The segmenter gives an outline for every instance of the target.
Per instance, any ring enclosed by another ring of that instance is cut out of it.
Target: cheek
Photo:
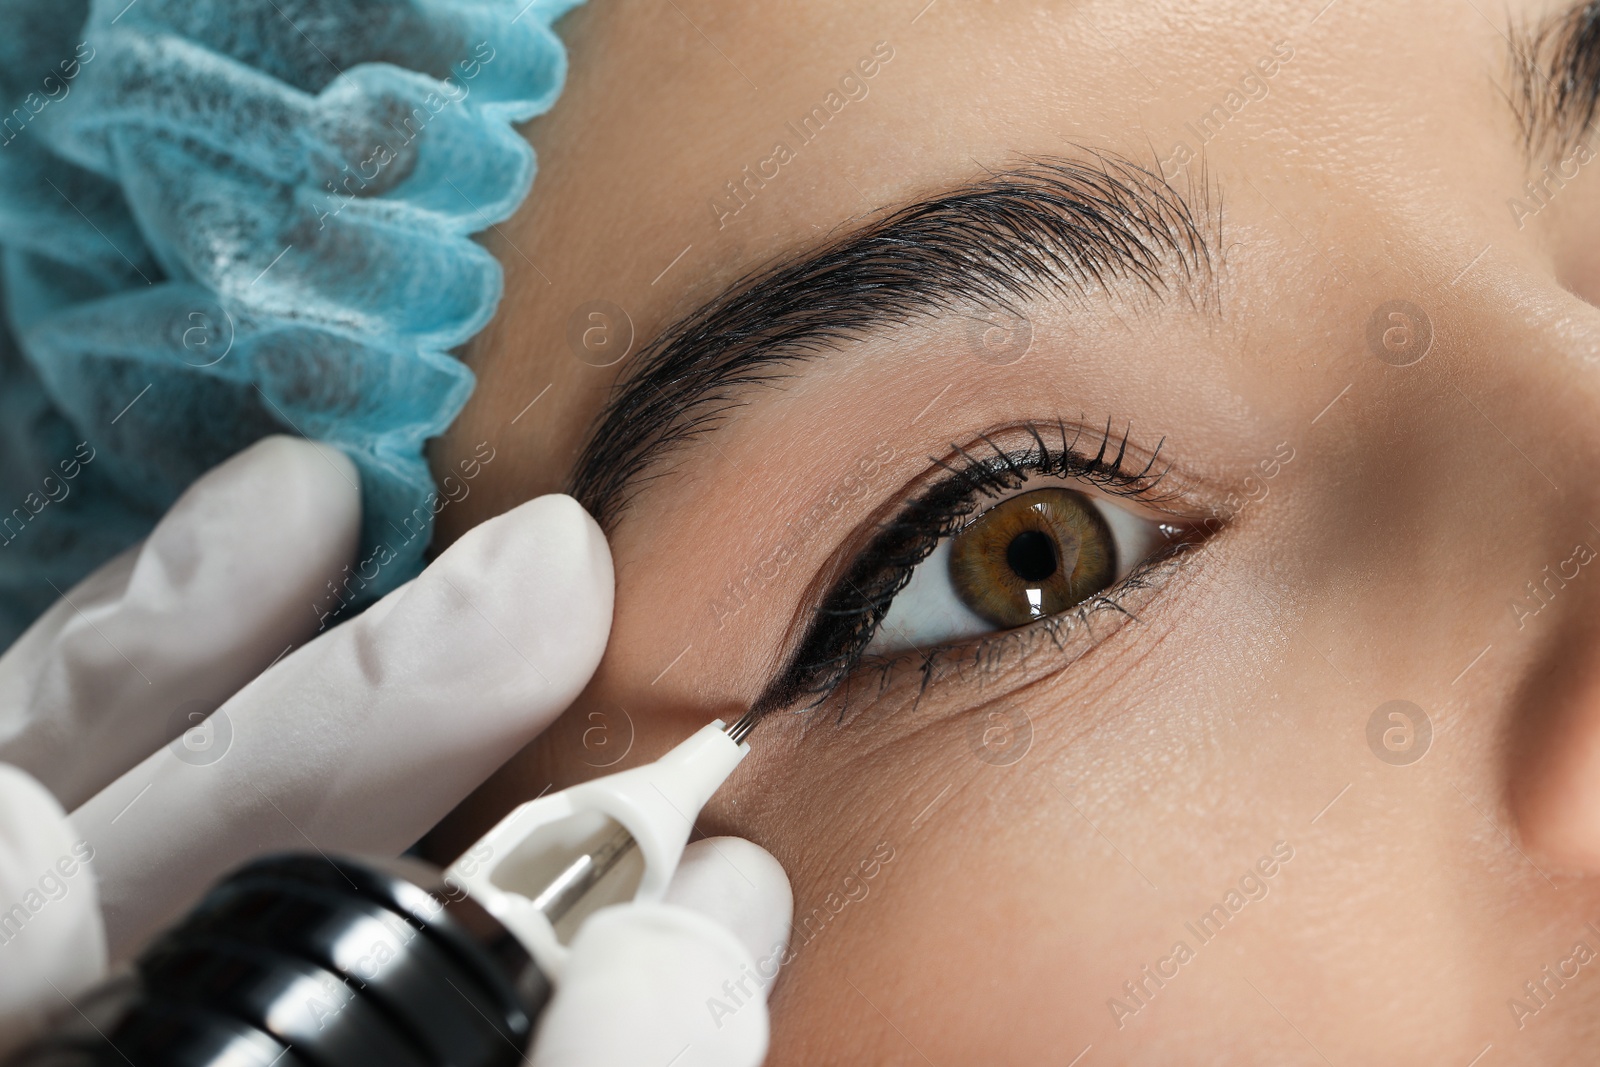
[[[983,727],[981,710],[940,717],[906,738],[896,722],[894,742],[877,747],[872,724],[808,723],[808,736],[770,726],[768,735],[708,815],[714,823],[727,820],[772,851],[791,875],[795,896],[790,958],[774,994],[774,1038],[769,1065],[832,1062],[921,1062],[896,1025],[935,1063],[1066,1062],[1082,1045],[1061,1056],[1066,1044],[1099,1023],[1110,971],[1100,974],[1091,961],[1122,958],[1116,946],[1147,941],[1147,898],[1130,908],[1125,878],[1135,877],[1098,843],[1095,833],[1051,787],[1051,765],[1027,758],[1006,766],[983,760],[971,739]]]
[[[1106,1000],[1126,977],[1117,965],[1168,939],[1165,904],[1048,785],[1045,767],[975,767],[969,755],[954,752],[948,735],[916,762],[922,774],[880,776],[881,790],[861,790],[846,783],[863,777],[856,767],[811,791],[810,801],[771,847],[792,841],[813,851],[783,858],[795,877],[796,909],[791,960],[774,994],[773,1064],[832,1062],[921,1062],[918,1051],[935,1063],[1065,1063],[1109,1028]],[[865,883],[869,893],[834,912],[841,882],[882,841],[895,851]],[[840,824],[825,813],[841,809],[853,815]]]
[[[1279,830],[1274,817],[1240,781],[1247,754],[1205,736],[1223,708],[1247,704],[1224,680],[1240,678],[1239,665],[1209,643],[1230,647],[1212,612],[1183,657],[1187,699],[1172,698],[1171,637],[1159,644],[1167,655],[1109,654],[1004,697],[1004,703],[1028,708],[1033,732],[1027,752],[1013,762],[988,731],[995,725],[983,707],[953,712],[931,691],[919,709],[860,709],[861,719],[841,726],[813,718],[801,729],[771,724],[715,814],[728,822],[712,831],[745,833],[774,852],[794,881],[793,957],[774,992],[774,1064],[829,1062],[922,1062],[917,1051],[936,1063],[1069,1062],[1089,1043],[1133,1051],[1152,1035],[1152,1011],[1120,1028],[1108,1002],[1172,952],[1187,919],[1204,911],[1213,882],[1219,892],[1237,879]],[[1199,957],[1158,994],[1162,1033],[1175,1018],[1191,1031],[1227,1035],[1249,1029],[1220,969]],[[864,898],[844,904],[844,882],[882,841],[895,855],[868,880]],[[1250,917],[1260,929],[1229,931],[1241,945],[1271,928],[1259,910]],[[1209,797],[1226,811],[1204,810],[1195,797]],[[1213,816],[1229,828],[1220,843]]]

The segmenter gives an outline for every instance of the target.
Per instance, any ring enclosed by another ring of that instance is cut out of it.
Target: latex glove
[[[569,497],[543,497],[469,532],[418,579],[353,621],[284,658],[279,643],[314,630],[326,576],[354,544],[358,518],[353,474],[337,452],[281,439],[245,452],[197,483],[144,544],[78,586],[0,661],[0,721],[10,731],[5,753],[27,761],[68,795],[113,775],[129,753],[168,741],[198,715],[193,678],[221,688],[282,657],[197,728],[147,758],[73,813],[74,833],[49,794],[18,772],[0,773],[0,905],[39,889],[22,938],[0,945],[0,1039],[20,1037],[40,1007],[54,1007],[98,976],[105,958],[92,881],[80,861],[92,853],[119,956],[185,909],[217,875],[254,855],[286,848],[390,855],[411,842],[566,706],[596,666],[610,625],[610,556],[598,529]],[[541,1029],[536,1064],[589,1065],[650,1062],[755,1067],[768,1042],[765,995],[783,953],[793,901],[777,861],[749,842],[721,839],[689,846],[665,905],[608,909],[581,931],[567,972]],[[118,662],[144,682],[143,689],[118,676]]]
[[[122,958],[188,907],[219,874],[268,851],[315,848],[327,853],[394,855],[408,847],[550,723],[581,691],[599,662],[610,629],[613,579],[608,547],[597,525],[570,496],[551,495],[532,500],[467,532],[418,577],[363,613],[282,659],[218,709],[209,750],[196,754],[177,744],[161,748],[73,813],[72,821],[93,847],[112,958]]]
[[[14,872],[0,871],[0,913],[53,862],[63,840],[91,852],[112,958],[121,958],[189,906],[218,875],[255,856],[288,848],[393,855],[413,842],[507,758],[548,725],[584,686],[602,654],[611,618],[612,576],[609,552],[599,528],[570,497],[540,497],[471,530],[417,578],[356,619],[285,655],[293,644],[315,636],[328,582],[352,556],[360,520],[355,468],[335,449],[277,438],[247,450],[195,483],[146,541],[78,585],[0,659],[0,758],[32,771],[70,805],[110,781],[73,813],[74,834],[55,826],[41,845],[25,838],[28,825],[51,826],[37,799],[0,823],[0,855],[16,858]],[[9,966],[24,939],[32,956],[73,955],[75,974],[99,970],[95,935],[29,922],[20,939],[0,947],[0,1002],[21,1015],[58,995],[25,967]]]
[[[46,1011],[61,1004],[61,996],[72,995],[97,980],[105,964],[105,944],[97,906],[95,881],[86,864],[88,850],[75,836],[58,802],[40,783],[17,769],[0,763],[0,1056],[42,1024]]]
[[[553,998],[542,1019],[531,1057],[533,1067],[634,1067],[645,1064],[679,1067],[755,1067],[764,1059],[768,1043],[767,995],[785,954],[792,912],[790,883],[776,860],[754,843],[735,838],[717,838],[689,844],[663,904],[611,906],[596,913],[579,929]]]
[[[94,849],[67,821],[62,808],[75,806],[202,718],[290,646],[314,634],[319,621],[310,610],[326,583],[354,553],[361,511],[355,467],[337,450],[289,438],[268,438],[209,472],[183,495],[145,541],[109,562],[69,591],[0,657],[0,760],[17,766],[0,766],[0,1050],[27,1035],[41,1015],[98,978],[107,956],[95,877],[86,867]]]
[[[290,647],[313,637],[320,622],[312,606],[329,600],[327,585],[355,555],[361,515],[358,474],[339,450],[284,436],[264,439],[206,474],[181,496],[144,542],[126,551],[71,589],[0,657],[0,760],[22,767],[45,784],[70,811],[145,757],[200,721]]]

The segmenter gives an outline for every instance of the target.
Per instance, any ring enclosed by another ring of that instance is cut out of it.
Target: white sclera
[[[916,648],[945,644],[995,632],[995,627],[965,605],[957,593],[950,576],[950,556],[953,537],[946,537],[914,570],[907,585],[897,595],[864,654],[870,656],[889,655]],[[1115,545],[1118,565],[1115,581],[1121,581],[1163,541],[1159,524],[1101,497],[1085,493],[1087,497],[1105,519]],[[1064,488],[1082,491],[1075,483],[1041,484],[1033,482],[1012,495],[991,505],[996,508],[1008,500],[1042,488]]]

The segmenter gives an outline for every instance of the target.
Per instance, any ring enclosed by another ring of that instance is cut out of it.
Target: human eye
[[[911,570],[905,586],[893,597],[862,657],[883,656],[914,649],[933,647],[1017,627],[1070,610],[1115,586],[1167,541],[1161,523],[1076,486],[1068,479],[1034,477],[1020,490],[968,518],[962,527],[941,538],[929,556]]]
[[[1059,650],[1101,612],[1126,619],[1125,594],[1149,586],[1156,571],[1201,540],[1201,523],[1172,507],[1179,497],[1164,490],[1169,469],[1161,458],[1161,442],[1140,457],[1127,435],[1084,431],[1059,423],[1047,428],[1032,424],[980,437],[974,445],[955,446],[894,513],[874,525],[863,549],[838,566],[838,578],[820,601],[800,646],[760,704],[766,707],[820,703],[861,668],[876,667],[885,683],[901,665],[917,668],[926,686],[949,664],[991,668],[1009,647],[1041,638]]]

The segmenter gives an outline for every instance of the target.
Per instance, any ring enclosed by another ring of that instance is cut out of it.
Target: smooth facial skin
[[[501,455],[439,519],[440,544],[521,500],[570,486],[615,382],[640,371],[642,348],[751,272],[793,263],[898,211],[1036,160],[1122,159],[1171,179],[1212,247],[1184,284],[1151,287],[1113,273],[1083,293],[1046,285],[1020,304],[1033,338],[1019,361],[998,360],[969,316],[939,308],[835,342],[776,382],[734,388],[721,424],[656,459],[624,507],[604,510],[619,582],[611,646],[589,689],[551,735],[507,764],[430,842],[445,856],[522,798],[657,755],[715,715],[730,718],[766,692],[804,639],[819,604],[876,528],[981,434],[1016,443],[1028,423],[1085,427],[1090,453],[1108,422],[1137,458],[1159,449],[1171,514],[1222,517],[1213,535],[1085,629],[945,652],[925,689],[916,655],[887,675],[865,668],[818,708],[773,710],[752,737],[753,753],[704,814],[704,830],[748,836],[778,856],[796,887],[794,951],[774,990],[772,1064],[1557,1064],[1591,1062],[1600,1016],[1600,479],[1600,176],[1557,137],[1526,145],[1507,34],[1565,10],[1558,2],[1468,0],[1094,3],[815,0],[809,4],[594,1],[563,24],[574,71],[561,105],[529,129],[542,169],[527,209],[488,238],[508,274],[504,310],[466,354],[481,384],[434,458],[441,473],[485,440]],[[626,310],[637,338],[628,359],[601,369],[579,359],[567,339],[575,313],[601,299]],[[788,127],[837,90],[847,100],[808,143]],[[727,189],[764,165],[782,140],[793,156],[739,202]],[[881,41],[892,54],[849,100],[840,83]]]

